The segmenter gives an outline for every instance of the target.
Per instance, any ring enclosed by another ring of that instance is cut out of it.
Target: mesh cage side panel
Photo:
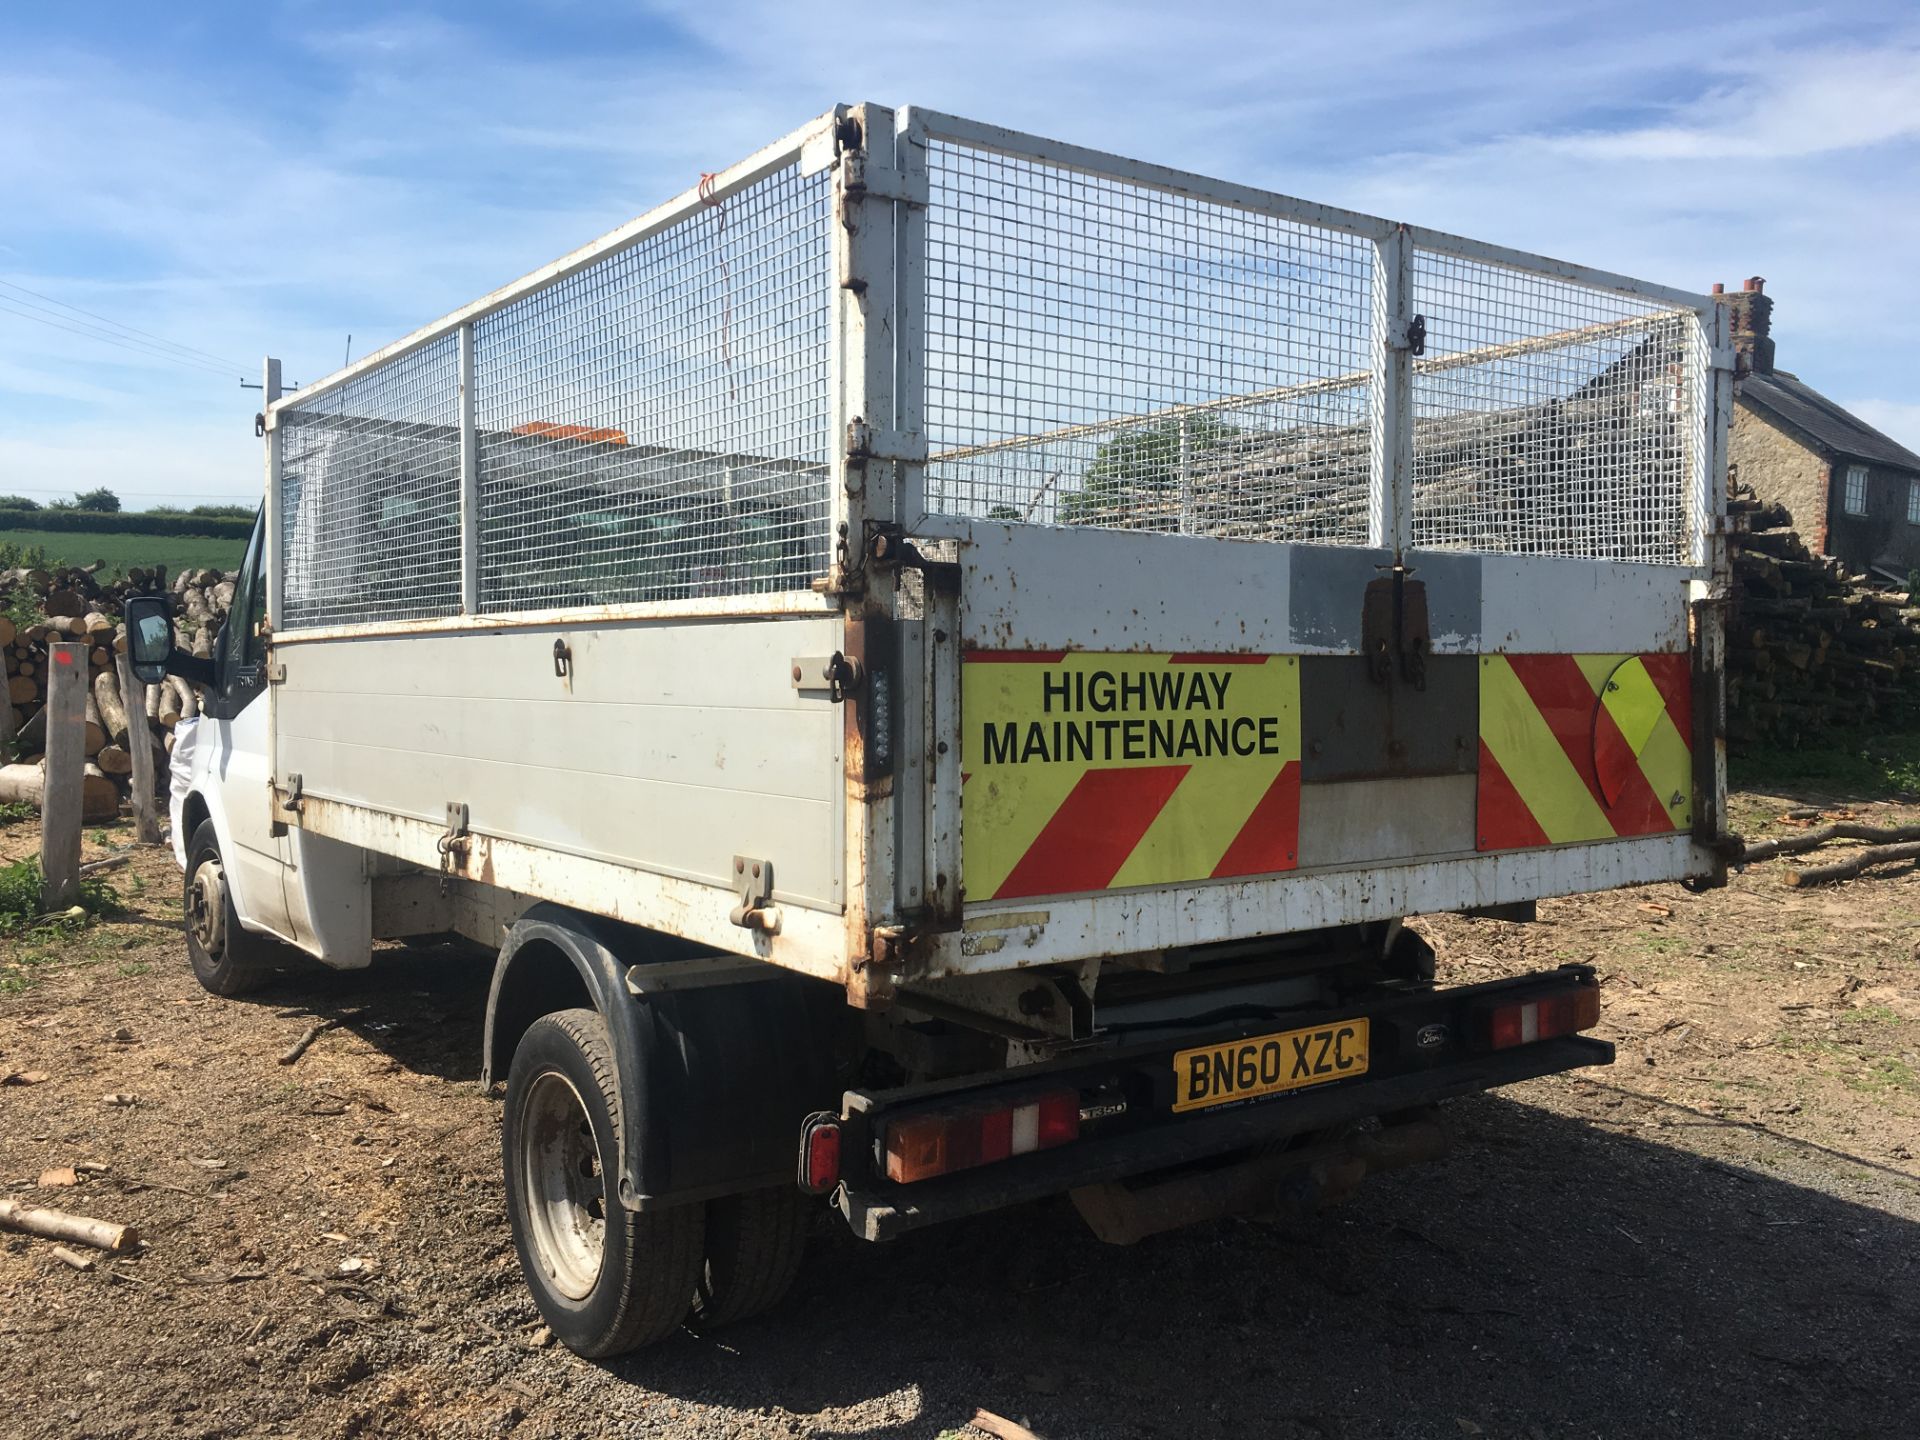
[[[828,566],[829,497],[830,173],[804,177],[790,167],[663,231],[489,314],[475,325],[476,417],[480,512],[480,609],[489,613],[804,589]]]
[[[289,409],[280,416],[284,583],[283,626],[292,629],[457,615],[460,603],[458,339],[450,334]]]
[[[956,143],[929,145],[925,420],[931,449],[925,490],[930,511],[978,517],[1253,539],[1364,543],[1367,536],[1373,247],[1342,233]]]
[[[1416,547],[1658,563],[1687,563],[1689,535],[1701,522],[1694,480],[1703,430],[1703,354],[1696,315],[1647,300],[1421,249],[1413,260],[1413,309],[1426,318],[1426,355],[1413,363],[1413,542]]]

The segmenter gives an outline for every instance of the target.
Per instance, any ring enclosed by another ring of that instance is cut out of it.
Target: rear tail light
[[[1080,1114],[1079,1094],[1073,1090],[1058,1090],[1010,1104],[976,1105],[961,1109],[917,1113],[888,1121],[883,1140],[887,1179],[899,1183],[909,1183],[1061,1145],[1078,1138]]]
[[[1600,1008],[1599,989],[1593,985],[1583,985],[1574,989],[1535,999],[1501,1005],[1491,1010],[1488,1017],[1487,1045],[1493,1049],[1508,1048],[1590,1029],[1598,1024]]]
[[[831,1113],[823,1112],[810,1117],[804,1124],[801,1139],[798,1183],[801,1189],[809,1193],[826,1194],[839,1184],[841,1163],[841,1129],[837,1119]]]

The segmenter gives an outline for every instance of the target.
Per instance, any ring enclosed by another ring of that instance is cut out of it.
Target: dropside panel
[[[276,694],[280,786],[297,773],[303,795],[444,826],[449,803],[465,804],[472,833],[549,852],[691,880],[715,887],[713,903],[725,914],[736,854],[773,862],[775,901],[832,911],[841,905],[841,714],[823,690],[795,687],[793,661],[833,653],[841,644],[838,619],[826,616],[742,621],[616,623],[282,642],[274,652],[286,675]]]

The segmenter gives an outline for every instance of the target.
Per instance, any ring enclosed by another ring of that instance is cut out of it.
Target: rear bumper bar
[[[1613,1063],[1612,1044],[1578,1034],[1503,1050],[1453,1055],[1436,1063],[1299,1091],[1212,1112],[1178,1116],[1144,1107],[1125,1128],[1103,1133],[1096,1124],[1070,1145],[908,1185],[894,1184],[860,1161],[848,1169],[834,1199],[856,1235],[880,1241],[921,1227],[1177,1165],[1575,1068]],[[1066,1082],[1090,1086],[1123,1071],[1171,1073],[1171,1047],[1095,1061],[1060,1062],[1002,1076],[991,1088],[1007,1089]],[[1420,1003],[1369,1009],[1378,1034],[1398,1019],[1401,1029],[1503,993],[1565,984],[1565,973],[1420,995]],[[848,1156],[868,1155],[886,1114],[961,1088],[950,1083],[916,1087],[914,1091],[848,1094]]]

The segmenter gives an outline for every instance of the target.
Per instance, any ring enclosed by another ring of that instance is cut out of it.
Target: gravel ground
[[[0,1184],[19,1198],[140,1225],[147,1249],[76,1273],[37,1238],[0,1234],[0,1432],[21,1436],[855,1436],[927,1440],[963,1429],[976,1405],[1025,1420],[1049,1440],[1104,1437],[1390,1436],[1911,1435],[1920,1427],[1920,1083],[1920,880],[1910,873],[1803,893],[1760,868],[1704,898],[1668,886],[1544,905],[1539,925],[1433,921],[1444,976],[1463,981],[1589,957],[1601,967],[1618,1065],[1521,1085],[1448,1108],[1458,1147],[1443,1163],[1375,1179],[1344,1207],[1301,1220],[1210,1224],[1119,1251],[1093,1242],[1065,1203],[1034,1206],[866,1247],[823,1213],[795,1294],[770,1317],[598,1365],[544,1345],[507,1236],[498,1159],[498,1105],[476,1086],[484,970],[426,952],[393,952],[367,975],[303,974],[250,1003],[204,997],[181,955],[170,858],[147,851],[118,880],[132,913],[61,941],[0,940],[0,1123]],[[275,1059],[314,1019],[347,1018],[288,1068]],[[30,831],[0,829],[0,861],[31,848]],[[1786,803],[1746,797],[1750,834]],[[41,1185],[42,1171],[86,1163],[77,1186]]]

